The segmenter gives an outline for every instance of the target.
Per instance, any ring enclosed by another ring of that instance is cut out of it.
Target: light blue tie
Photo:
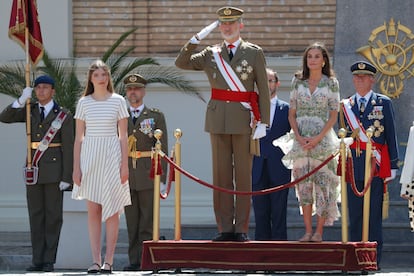
[[[360,104],[360,113],[363,113],[365,110],[367,100],[365,98],[361,97],[359,100]]]

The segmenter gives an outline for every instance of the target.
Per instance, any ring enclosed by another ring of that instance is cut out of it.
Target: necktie
[[[135,125],[137,119],[139,115],[139,109],[137,109],[133,111],[133,116],[132,120]]]
[[[234,55],[233,56],[233,51],[232,50],[235,46],[233,44],[229,44],[228,46],[229,52],[229,60],[231,61]]]
[[[45,116],[45,111],[44,113],[45,108],[42,106],[40,106],[40,110],[41,110],[40,114],[40,118],[41,122],[44,120]]]
[[[363,113],[365,111],[366,103],[366,99],[362,97],[359,99],[360,105],[360,113]]]

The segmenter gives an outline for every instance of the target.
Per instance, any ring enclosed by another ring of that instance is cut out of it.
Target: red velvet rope
[[[175,180],[175,171],[174,167],[173,167],[170,162],[169,167],[169,172],[167,182],[167,187],[165,193],[160,193],[160,198],[162,199],[166,199],[168,196],[170,192],[173,180],[174,182]],[[173,157],[171,157],[170,158],[173,162]]]
[[[350,177],[349,181],[350,181],[351,186],[352,190],[356,196],[361,197],[362,197],[366,194],[367,190],[371,187],[372,180],[376,173],[376,161],[374,155],[371,159],[371,173],[367,184],[361,192],[357,189],[354,176],[353,162],[351,156],[350,158],[349,156],[347,161],[349,165]]]
[[[292,182],[288,183],[275,187],[258,191],[249,192],[243,191],[238,191],[226,189],[210,184],[192,175],[174,163],[172,159],[171,159],[165,155],[163,157],[172,167],[180,172],[189,178],[203,185],[212,189],[231,194],[240,195],[262,195],[271,193],[279,191],[293,186],[307,178],[316,172],[324,166],[336,156],[340,152],[337,152],[330,155],[326,160],[309,172]]]

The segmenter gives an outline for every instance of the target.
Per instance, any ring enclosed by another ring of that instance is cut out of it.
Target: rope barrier
[[[350,175],[350,179],[349,179],[353,193],[357,196],[359,197],[363,197],[371,186],[372,180],[376,173],[376,164],[375,157],[372,157],[371,160],[371,173],[367,184],[361,192],[359,191],[358,190],[356,186],[354,175],[353,163],[352,158],[348,158]]]
[[[293,186],[307,178],[316,172],[323,167],[337,155],[339,154],[339,150],[329,156],[326,160],[309,172],[292,182],[288,183],[275,187],[258,191],[252,191],[254,192],[246,191],[238,191],[226,189],[210,184],[196,177],[175,164],[172,159],[171,159],[164,154],[161,154],[164,159],[170,164],[170,169],[172,165],[172,167],[180,172],[189,178],[197,182],[202,185],[218,191],[224,192],[237,195],[250,195],[254,196],[259,195],[263,195],[279,191]]]

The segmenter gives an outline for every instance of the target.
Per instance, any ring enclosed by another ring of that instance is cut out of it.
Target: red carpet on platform
[[[168,240],[161,241],[145,241],[143,245],[142,269],[149,270],[192,268],[221,269],[255,271],[267,270],[282,271],[328,271],[333,270],[348,271],[377,270],[376,255],[376,242],[350,242],[346,243],[338,242],[307,243],[295,242],[270,241],[230,242],[218,242],[195,240],[182,240],[178,241]]]

